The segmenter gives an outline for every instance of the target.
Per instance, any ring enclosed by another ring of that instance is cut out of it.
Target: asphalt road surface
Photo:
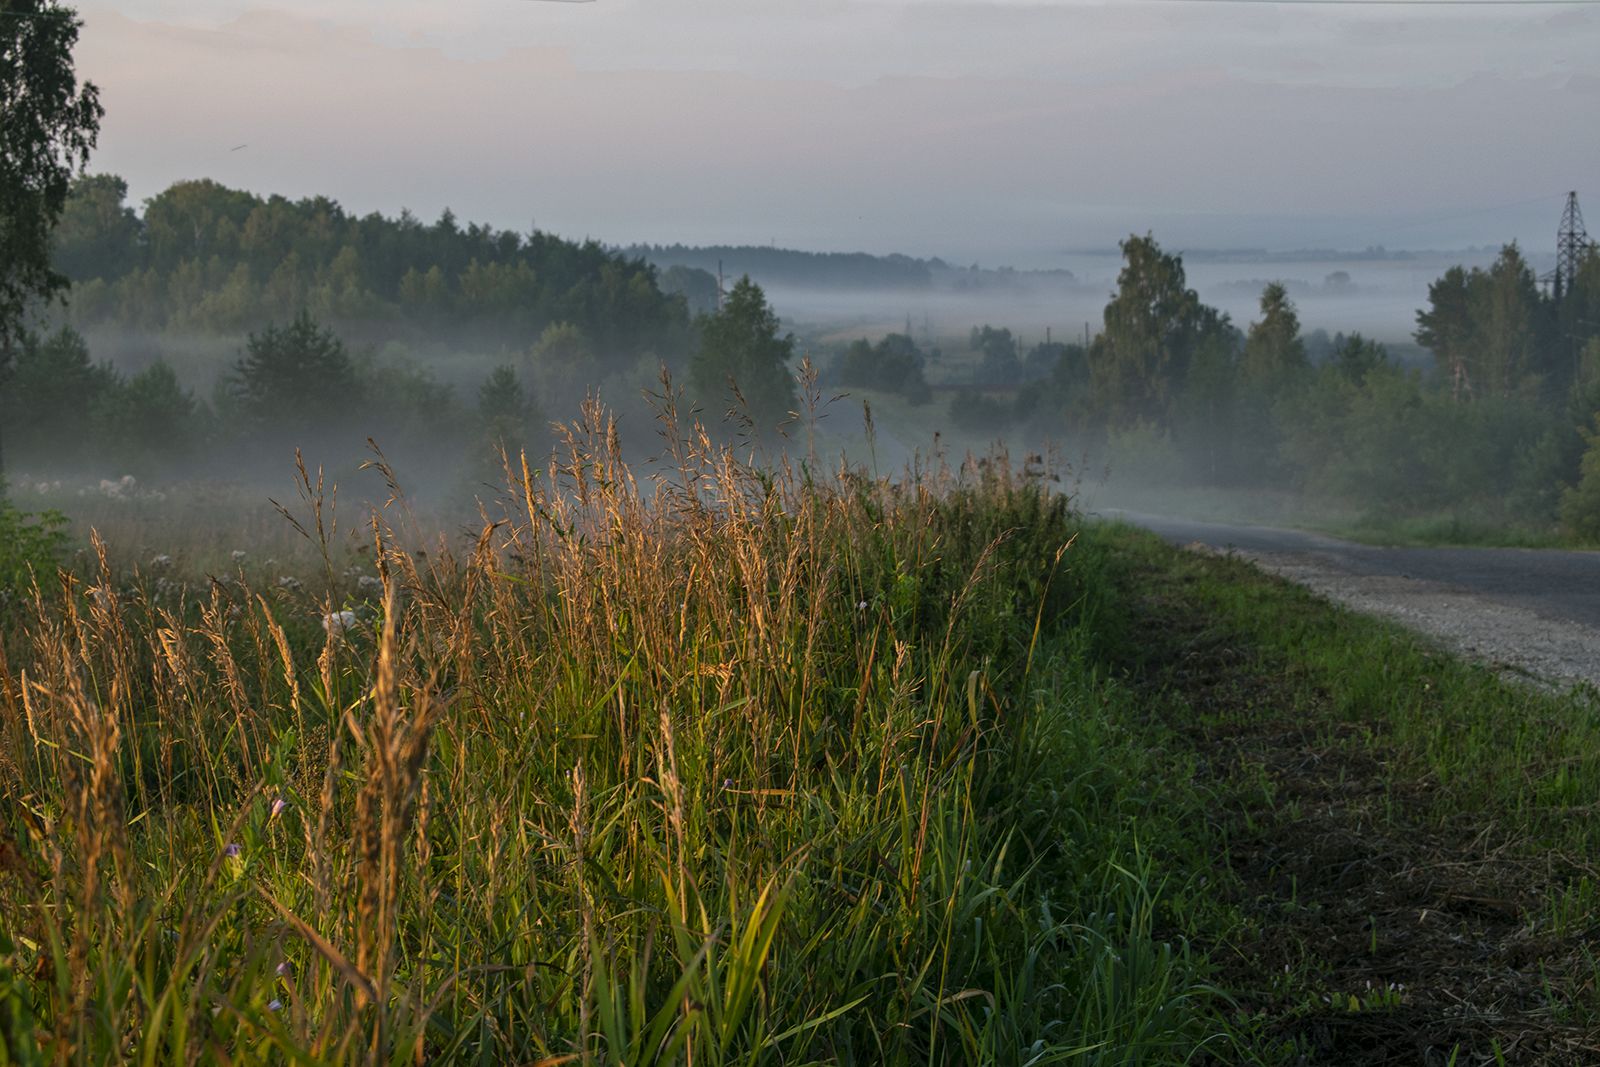
[[[1389,616],[1437,637],[1466,654],[1556,683],[1578,680],[1600,685],[1600,552],[1488,548],[1422,548],[1370,546],[1297,530],[1213,523],[1109,509],[1102,514],[1146,527],[1172,543],[1235,553],[1356,609]]]

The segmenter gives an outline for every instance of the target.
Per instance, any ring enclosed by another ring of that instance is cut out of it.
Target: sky
[[[729,243],[942,256],[955,262],[1050,267],[1072,250],[1110,246],[1130,233],[1151,231],[1168,248],[1455,248],[1520,240],[1532,253],[1551,247],[1567,189],[1587,196],[1600,220],[1600,5],[1386,6],[1209,3],[1186,0],[470,0],[135,0],[118,4],[80,1],[79,74],[99,84],[107,111],[92,169],[123,175],[136,202],[181,179],[205,177],[262,194],[329,195],[354,212],[410,210],[428,220],[448,206],[462,219],[616,243]]]

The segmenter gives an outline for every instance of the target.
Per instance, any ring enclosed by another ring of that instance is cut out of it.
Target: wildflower
[[[281,1000],[275,998],[268,1003],[267,1008],[268,1012],[277,1012],[281,1010],[283,1006]]]
[[[237,843],[228,843],[223,846],[222,853],[226,858],[238,858],[241,854],[242,850],[242,846]]]
[[[291,576],[283,576],[278,579],[277,584],[279,588],[292,592],[300,592],[304,586],[298,578]]]
[[[242,564],[246,559],[248,554],[245,550],[236,550],[231,551],[231,559],[236,564]]]
[[[293,974],[293,966],[287,961],[282,961],[275,967],[275,973],[282,978],[292,978]]]
[[[283,797],[279,796],[274,798],[270,806],[269,814],[269,818],[274,819],[281,815],[288,805],[287,801]]]
[[[324,630],[331,635],[339,636],[355,626],[358,620],[355,612],[350,610],[343,610],[325,615],[322,621]]]
[[[858,612],[864,612],[868,609],[868,604],[864,599],[856,605]]]
[[[357,580],[358,591],[365,597],[380,597],[383,592],[383,582],[376,577],[364,575]]]
[[[166,554],[159,554],[150,559],[150,568],[158,570],[166,569],[170,567],[172,563],[172,559],[170,555]]]

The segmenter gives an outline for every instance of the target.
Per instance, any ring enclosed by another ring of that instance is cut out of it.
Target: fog
[[[960,333],[984,323],[1012,328],[1028,344],[1044,340],[1047,328],[1053,340],[1070,342],[1100,331],[1105,304],[1116,288],[1121,261],[1116,249],[1061,253],[1054,270],[1070,272],[1071,279],[1040,271],[1018,271],[1002,283],[990,269],[987,283],[977,288],[879,289],[805,287],[781,283],[762,283],[773,305],[791,326],[809,339],[875,338],[911,327],[912,336],[932,338]],[[1204,302],[1226,313],[1240,330],[1259,317],[1260,292],[1270,281],[1284,283],[1296,305],[1304,331],[1322,330],[1331,335],[1356,332],[1394,347],[1412,346],[1418,310],[1427,306],[1428,287],[1452,266],[1485,267],[1492,261],[1499,248],[1470,248],[1452,251],[1294,252],[1186,252],[1180,248],[1188,281]],[[1527,249],[1531,264],[1541,274],[1553,264],[1553,252]]]

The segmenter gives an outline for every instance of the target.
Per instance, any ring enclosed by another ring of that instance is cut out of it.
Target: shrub
[[[59,512],[50,511],[34,514],[21,511],[0,496],[0,596],[18,591],[30,584],[35,573],[45,580],[52,574],[66,543],[65,525],[67,520]]]
[[[1585,541],[1600,541],[1600,414],[1596,414],[1594,431],[1585,434],[1589,446],[1582,457],[1578,482],[1564,492],[1561,505],[1561,518],[1563,524],[1573,536]]]

